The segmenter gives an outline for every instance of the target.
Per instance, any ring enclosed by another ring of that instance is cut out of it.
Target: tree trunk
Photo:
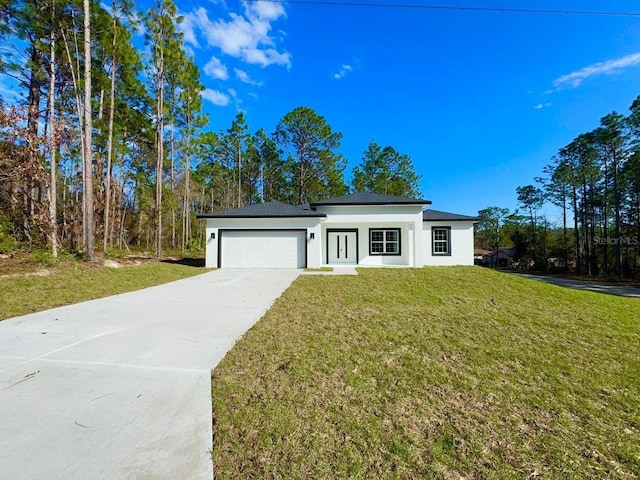
[[[563,213],[563,254],[564,272],[567,273],[569,272],[568,259],[568,246],[567,223],[567,202],[566,191],[563,186],[564,193],[563,191],[563,207],[562,205]]]
[[[172,200],[171,205],[171,218],[172,240],[172,249],[176,249],[176,216],[175,201],[176,197],[175,192],[175,161],[174,157],[175,153],[175,112],[172,116],[170,151],[171,167],[170,176],[170,187]]]
[[[94,212],[92,158],[92,109],[91,102],[92,96],[91,73],[91,12],[89,0],[83,0],[84,22],[84,79],[85,83],[84,98],[84,135],[83,182],[83,223],[84,245],[86,254],[90,261],[95,261],[94,239]]]
[[[55,33],[52,27],[50,39],[50,72],[49,95],[49,117],[48,121],[49,139],[50,173],[49,198],[49,222],[51,249],[52,257],[57,259],[58,251],[58,247],[57,232],[58,228],[57,221],[57,179],[56,156],[56,142],[55,109],[55,84],[56,80],[55,71]],[[54,12],[53,7],[50,14],[53,28]]]
[[[37,69],[41,62],[41,56],[37,47],[35,45],[31,47],[31,56],[30,60],[31,64],[31,69],[29,83],[27,129],[29,136],[34,138],[37,136],[40,113],[39,109],[41,92],[40,90],[41,84],[37,77]]]
[[[590,277],[591,273],[591,259],[590,252],[588,212],[588,203],[587,194],[586,179],[583,174],[582,193],[582,202],[581,209],[583,232],[583,241],[585,256],[585,264],[587,269],[587,273]]]
[[[635,200],[636,212],[636,222],[637,232],[636,241],[640,241],[640,195],[637,195]],[[634,250],[634,278],[637,278],[638,274],[637,275],[638,257],[638,252],[640,248],[640,245],[636,245],[636,247]]]
[[[28,101],[27,124],[27,145],[30,165],[36,164],[37,148],[38,125],[40,118],[40,112],[41,82],[38,78],[38,69],[42,60],[40,51],[34,42],[31,48],[30,62],[31,60],[30,71]],[[23,218],[23,223],[24,235],[31,242],[31,222],[34,217],[34,189],[33,182],[23,183],[23,196],[25,208]]]
[[[582,266],[581,257],[580,239],[579,226],[579,213],[577,200],[577,196],[578,192],[575,183],[572,188],[573,189],[572,204],[574,216],[574,239],[575,245],[576,267],[576,274],[580,276],[582,272],[581,268]]]
[[[238,153],[238,207],[242,207],[241,194],[241,187],[242,183],[241,179],[242,163],[242,158],[241,145],[239,140]]]
[[[107,151],[107,159],[105,189],[104,221],[103,244],[103,252],[106,253],[109,242],[110,214],[111,186],[111,176],[113,148],[114,115],[115,109],[115,79],[117,66],[117,62],[115,58],[115,53],[117,29],[116,14],[116,5],[114,0],[112,3],[113,24],[112,26],[114,30],[113,34],[112,45],[114,58],[112,60],[110,80],[110,98],[108,128]]]
[[[185,248],[189,245],[190,237],[190,197],[189,193],[190,185],[190,156],[191,155],[187,154],[187,160],[185,170],[184,184],[183,207],[183,220],[182,251],[184,252]]]
[[[620,218],[620,194],[618,186],[618,158],[617,154],[614,154],[614,197],[615,219],[615,237],[616,241],[615,245],[616,265],[616,275],[621,279],[623,275],[621,252]]]
[[[156,200],[156,255],[159,259],[162,254],[162,198],[164,151],[164,92],[164,53],[162,47],[160,47],[157,69],[158,69],[157,92],[158,96],[156,104],[156,118],[157,122],[156,126],[157,130],[156,138],[157,142],[156,149],[157,149],[156,168],[156,192],[155,190]]]
[[[608,216],[608,206],[607,201],[609,173],[608,163],[605,156],[604,169],[604,173],[603,216],[603,230],[604,228],[603,236],[605,241],[603,243],[603,249],[602,274],[607,276],[608,270],[608,237],[609,233]]]

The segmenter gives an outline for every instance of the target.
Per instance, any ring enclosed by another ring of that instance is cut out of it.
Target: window
[[[400,229],[370,229],[370,255],[400,255]]]
[[[451,256],[450,241],[450,227],[432,227],[432,255]]]

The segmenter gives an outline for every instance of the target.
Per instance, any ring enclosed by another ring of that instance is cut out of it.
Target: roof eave
[[[273,216],[267,215],[227,215],[205,214],[199,214],[195,217],[198,219],[217,218],[259,218],[264,219],[287,218],[322,218],[327,216],[319,213],[315,215],[297,215],[293,214],[289,215],[277,215]]]
[[[433,203],[430,201],[410,201],[406,202],[366,202],[350,203],[332,202],[312,203],[309,205],[313,208],[325,206],[345,206],[349,207],[356,206],[399,206],[408,205],[412,206],[417,205],[430,205]]]
[[[479,221],[480,220],[476,217],[472,217],[468,218],[449,218],[427,219],[422,218],[424,222],[442,222],[440,221],[449,222],[467,222],[478,223]]]

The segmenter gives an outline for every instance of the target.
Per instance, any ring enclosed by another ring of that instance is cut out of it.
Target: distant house
[[[343,265],[421,267],[425,265],[474,265],[473,226],[478,218],[428,209],[431,201],[361,192],[299,206],[290,205],[275,201],[197,216],[206,221],[206,266],[221,268],[229,267],[266,268],[298,268]]]
[[[486,266],[499,267],[512,267],[514,263],[515,248],[509,247],[500,247],[497,254],[495,250],[485,255],[484,255],[482,264]]]
[[[485,257],[493,252],[483,249],[474,249],[474,263],[477,265],[483,265],[485,262]]]

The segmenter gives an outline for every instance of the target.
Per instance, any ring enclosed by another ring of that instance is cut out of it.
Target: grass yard
[[[71,260],[63,260],[43,266],[32,263],[17,261],[10,262],[2,260],[0,264],[0,320],[60,306],[66,305],[149,287],[203,273],[205,269],[173,262],[150,262],[139,265],[116,268],[109,268],[86,262]]]
[[[360,269],[360,276],[301,276],[281,297],[263,319],[240,340],[213,373],[214,468],[217,479],[254,478],[442,478],[446,479],[541,478],[637,478],[640,474],[640,302],[636,300],[561,288],[477,267],[430,267],[422,269]]]

